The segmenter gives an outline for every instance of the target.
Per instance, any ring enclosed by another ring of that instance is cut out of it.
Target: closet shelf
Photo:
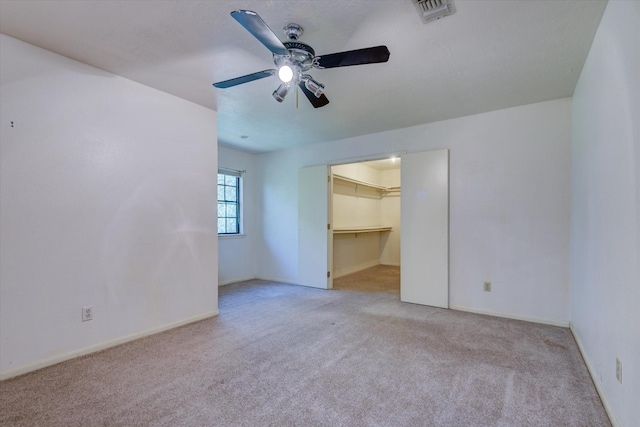
[[[333,174],[334,179],[335,179],[360,185],[379,190],[386,192],[395,191],[399,191],[401,187],[388,187],[363,181],[358,180],[341,175],[337,174]]]
[[[374,226],[370,227],[357,227],[341,228],[337,228],[333,230],[333,234],[356,234],[365,233],[380,232],[391,231],[393,227],[379,226]]]

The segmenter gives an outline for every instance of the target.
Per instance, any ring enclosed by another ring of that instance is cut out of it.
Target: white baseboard
[[[299,283],[292,281],[279,279],[259,277],[250,277],[252,278],[237,279],[230,281],[220,282],[218,286],[225,286],[246,281],[253,280],[258,280],[279,283],[295,285],[299,285]]]
[[[219,280],[218,285],[219,286],[225,286],[230,284],[235,283],[256,279],[256,277],[254,276],[252,277],[238,278],[230,280],[220,282]]]
[[[581,341],[577,333],[573,327],[573,323],[570,323],[569,328],[575,340],[586,365],[593,382],[613,427],[621,427],[621,425],[618,421],[616,416],[599,379],[585,351]]]
[[[219,315],[219,309],[214,311],[208,312],[179,321],[141,332],[118,338],[94,345],[51,357],[42,360],[5,371],[0,373],[0,380],[7,379],[66,361],[75,358],[99,351],[141,338],[159,333],[171,329]]]
[[[499,317],[525,321],[536,323],[549,325],[567,328],[569,328],[569,322],[535,318],[503,313],[496,312],[465,307],[460,306],[456,306],[450,305],[449,308],[455,310],[468,312]]]
[[[294,285],[301,285],[297,282],[275,278],[261,277],[257,277],[256,280],[260,280],[272,282],[279,283]]]
[[[335,279],[351,274],[373,267],[380,265],[379,260],[375,260],[349,267],[341,269],[334,269],[334,279]]]

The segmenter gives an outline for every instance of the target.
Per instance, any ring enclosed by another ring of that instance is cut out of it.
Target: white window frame
[[[218,233],[218,237],[229,238],[243,236],[243,204],[243,178],[242,176],[244,171],[234,170],[236,169],[224,168],[221,167],[217,169],[219,174],[236,177],[238,185],[237,188],[237,211],[236,209],[237,217],[237,232],[233,233]],[[220,201],[218,199],[218,204]],[[216,208],[216,213],[218,210]]]

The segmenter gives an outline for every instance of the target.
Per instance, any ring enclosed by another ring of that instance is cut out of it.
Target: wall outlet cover
[[[86,306],[82,308],[82,322],[92,320],[92,306]]]

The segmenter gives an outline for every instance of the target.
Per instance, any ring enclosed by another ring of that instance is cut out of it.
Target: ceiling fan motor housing
[[[297,41],[302,35],[304,31],[302,27],[302,26],[299,25],[294,23],[290,23],[283,28],[283,30],[288,40],[293,41]]]
[[[274,54],[274,62],[278,67],[288,60],[291,64],[299,67],[303,71],[310,69],[313,65],[313,60],[315,56],[315,50],[308,45],[298,42],[285,42],[284,45],[289,52],[288,57]]]

